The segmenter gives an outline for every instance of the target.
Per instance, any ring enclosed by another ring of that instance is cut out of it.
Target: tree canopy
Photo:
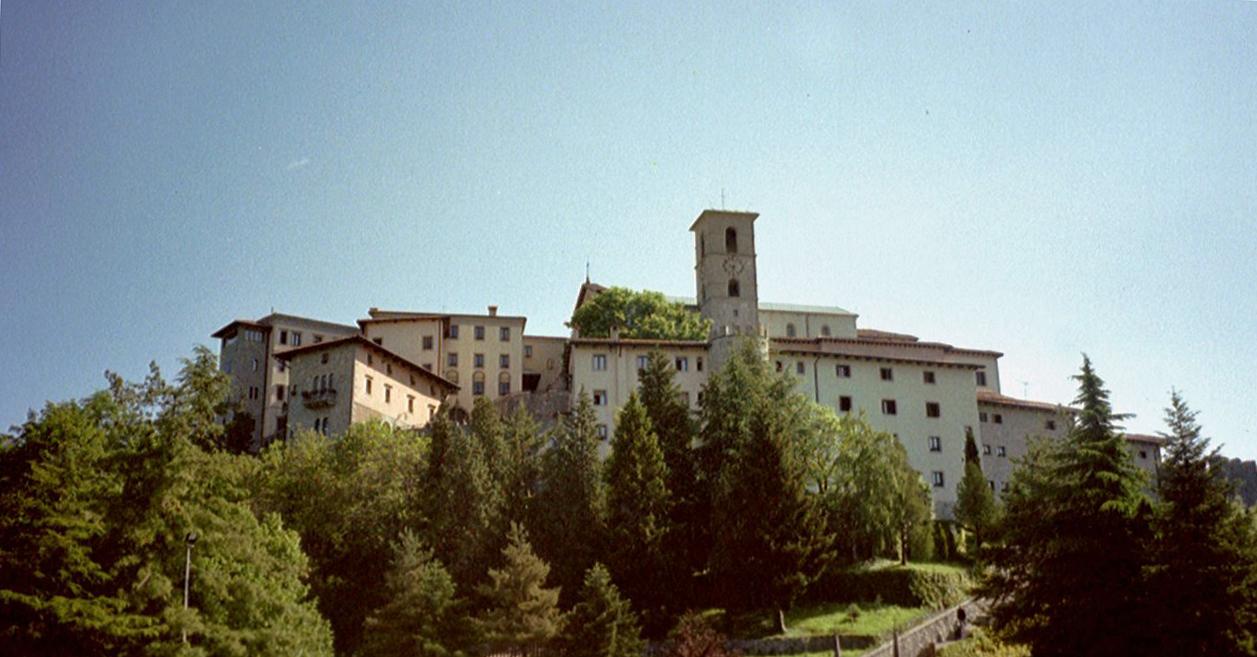
[[[709,338],[710,321],[679,303],[669,301],[662,293],[651,291],[637,291],[620,287],[611,287],[598,294],[575,310],[567,326],[577,329],[582,337],[609,337],[613,328],[618,329],[620,337],[627,338],[686,340],[705,340]]]

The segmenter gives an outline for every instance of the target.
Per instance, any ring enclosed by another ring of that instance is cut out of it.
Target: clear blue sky
[[[861,313],[861,325],[1006,352],[1001,367],[1005,393],[1068,402],[1082,351],[1090,354],[1133,431],[1157,432],[1171,386],[1179,387],[1229,455],[1257,458],[1257,3],[851,3],[676,5],[471,3],[365,8],[368,3],[60,2],[8,0],[0,12],[0,398],[0,427],[20,422],[29,408],[96,390],[107,368],[137,379],[154,359],[172,374],[178,360],[228,320],[277,310],[350,323],[370,306],[476,312],[491,303],[529,318],[529,333],[561,334],[588,258],[596,281],[693,295],[691,221],[702,208],[721,205],[758,211],[759,281],[765,300],[839,305]]]

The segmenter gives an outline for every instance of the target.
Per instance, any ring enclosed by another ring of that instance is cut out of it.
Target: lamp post
[[[183,607],[186,611],[189,607],[190,573],[190,563],[191,551],[198,538],[195,532],[188,532],[185,538],[186,547],[185,566],[185,573]],[[187,644],[187,631],[185,626],[182,632],[183,643]]]

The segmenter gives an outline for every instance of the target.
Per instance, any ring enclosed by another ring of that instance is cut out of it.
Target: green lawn
[[[950,563],[915,562],[911,562],[905,566],[908,569],[924,572],[943,573],[952,573],[967,574],[968,570],[966,566]],[[898,561],[882,559],[867,564],[866,568],[872,570],[901,567]]]
[[[850,634],[877,636],[889,632],[897,625],[903,629],[917,619],[932,613],[931,609],[924,607],[913,608],[871,603],[829,603],[799,608],[786,614],[788,631],[787,636]]]

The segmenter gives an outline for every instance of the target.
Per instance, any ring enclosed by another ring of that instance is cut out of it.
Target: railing
[[[330,388],[326,389],[301,391],[303,404],[308,408],[320,408],[332,406],[336,403],[336,390]]]

